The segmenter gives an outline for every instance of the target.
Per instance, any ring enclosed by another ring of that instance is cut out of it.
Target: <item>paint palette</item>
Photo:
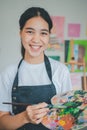
[[[86,126],[87,126],[87,91],[79,90],[75,90],[77,91],[71,91],[66,93],[59,96],[60,95],[56,95],[51,99],[51,103],[54,105],[58,105],[62,107],[58,108],[56,108],[50,109],[47,115],[43,117],[42,123],[43,125],[51,130],[71,130],[69,129],[75,130],[80,129]]]

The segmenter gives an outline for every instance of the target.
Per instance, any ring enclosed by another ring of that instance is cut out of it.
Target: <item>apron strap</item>
[[[45,64],[47,73],[51,81],[52,81],[52,72],[50,62],[47,56],[45,55],[44,54]]]
[[[13,84],[13,86],[18,86],[18,72],[21,62],[22,64],[23,59],[21,59],[18,65],[17,71]]]

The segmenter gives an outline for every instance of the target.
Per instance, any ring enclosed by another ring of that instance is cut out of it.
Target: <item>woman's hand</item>
[[[47,105],[49,104],[45,103],[40,103],[38,104],[32,105],[27,107],[26,110],[27,116],[27,120],[29,123],[38,124],[42,121],[43,117],[46,115],[49,110],[49,108],[47,108]]]

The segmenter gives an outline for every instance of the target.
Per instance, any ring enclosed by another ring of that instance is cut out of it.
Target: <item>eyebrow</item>
[[[28,27],[29,28],[24,28],[27,30],[36,30],[34,28]],[[49,32],[49,30],[45,29],[41,29],[41,31],[44,31]]]

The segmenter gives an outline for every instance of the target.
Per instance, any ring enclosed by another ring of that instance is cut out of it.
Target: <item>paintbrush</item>
[[[22,103],[10,102],[3,102],[3,104],[13,105],[20,106],[27,106],[31,104],[27,103]],[[47,104],[49,105],[45,106],[50,109],[55,108],[57,109],[62,108],[66,108],[66,106],[60,105]],[[34,103],[34,105],[35,105],[35,104]]]

